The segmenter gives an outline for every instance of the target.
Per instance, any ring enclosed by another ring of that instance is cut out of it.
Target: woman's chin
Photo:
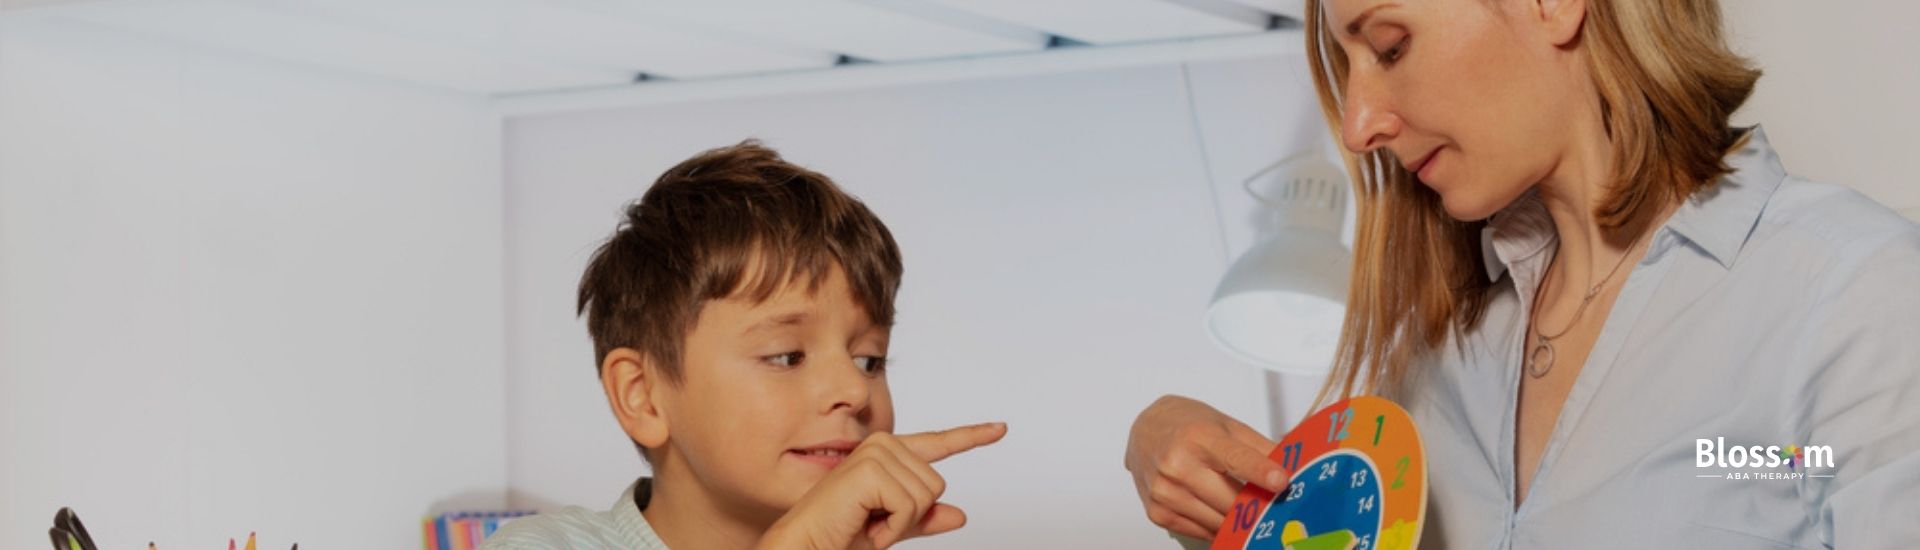
[[[1455,193],[1441,193],[1441,202],[1443,209],[1449,217],[1457,221],[1468,222],[1484,220],[1490,217],[1506,205],[1482,196],[1465,196],[1461,193]]]
[[[1442,208],[1453,220],[1467,222],[1485,219],[1498,210],[1500,205],[1490,205],[1484,193],[1475,193],[1476,189],[1470,187],[1465,189],[1423,179],[1416,179],[1420,184],[1425,186],[1440,197]]]

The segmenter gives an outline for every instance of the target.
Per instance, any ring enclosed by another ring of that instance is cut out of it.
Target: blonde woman
[[[1714,0],[1306,0],[1307,50],[1328,122],[1350,153],[1358,206],[1354,270],[1342,343],[1321,401],[1357,394],[1382,394],[1406,405],[1423,432],[1432,484],[1421,548],[1920,548],[1920,228],[1848,188],[1788,176],[1761,128],[1729,128],[1729,116],[1749,95],[1760,73],[1726,47]],[[1264,459],[1273,442],[1204,404],[1171,395],[1148,407],[1134,423],[1125,458],[1151,521],[1180,535],[1210,538],[1243,480],[1280,490],[1278,467]],[[1802,449],[1830,449],[1831,463],[1729,466]]]

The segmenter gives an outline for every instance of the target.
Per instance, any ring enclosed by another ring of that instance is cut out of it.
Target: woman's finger
[[[1202,455],[1210,467],[1248,483],[1252,483],[1276,494],[1284,487],[1286,477],[1281,467],[1267,457],[1264,449],[1256,450],[1231,437],[1214,437],[1202,443]]]
[[[1207,529],[1185,518],[1179,518],[1174,526],[1168,528],[1173,532],[1204,541],[1211,541],[1216,533],[1216,531]]]
[[[1180,515],[1165,507],[1149,504],[1147,511],[1149,520],[1161,527],[1178,534],[1203,540],[1210,540],[1214,534],[1191,520]]]
[[[1202,469],[1186,476],[1181,481],[1194,496],[1211,508],[1224,516],[1231,509],[1243,485],[1222,474],[1208,470]]]
[[[1228,417],[1225,421],[1228,433],[1232,438],[1244,445],[1270,454],[1277,444],[1256,430],[1245,424]]]
[[[1155,504],[1169,509],[1178,515],[1203,526],[1217,526],[1224,521],[1224,513],[1213,509],[1196,497],[1186,488],[1174,483],[1160,483],[1151,488]]]

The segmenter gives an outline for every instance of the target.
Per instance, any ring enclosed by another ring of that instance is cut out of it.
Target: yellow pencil
[[[256,542],[255,537],[256,533],[250,533],[247,545],[246,544],[245,550],[256,550]]]

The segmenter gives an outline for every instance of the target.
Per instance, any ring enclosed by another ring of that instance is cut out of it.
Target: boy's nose
[[[828,405],[826,412],[830,413],[844,407],[857,414],[866,410],[870,404],[871,394],[871,379],[862,372],[852,357],[838,358],[833,365],[820,370],[826,371],[826,393]]]

